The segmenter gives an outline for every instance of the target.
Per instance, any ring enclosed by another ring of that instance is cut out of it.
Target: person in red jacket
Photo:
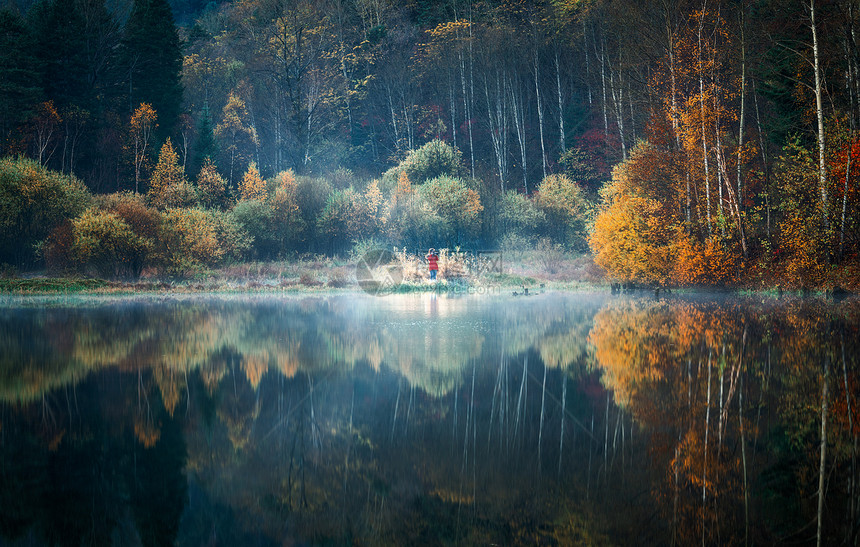
[[[430,248],[428,254],[426,257],[429,265],[430,279],[435,281],[438,269],[438,253],[432,248]]]

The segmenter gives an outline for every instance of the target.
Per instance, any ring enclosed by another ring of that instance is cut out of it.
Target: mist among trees
[[[575,252],[589,251],[614,280],[665,284],[777,283],[805,287],[857,284],[860,91],[855,5],[846,1],[686,2],[573,1],[407,2],[373,0],[201,2],[41,0],[30,5],[8,1],[0,12],[0,201],[4,210],[0,261],[22,269],[46,266],[134,277],[150,266],[177,275],[232,260],[274,259],[310,253],[343,254],[360,242],[404,247],[535,248],[542,240]],[[53,180],[65,189],[41,195],[38,190]],[[82,191],[87,195],[73,207],[63,196]]]

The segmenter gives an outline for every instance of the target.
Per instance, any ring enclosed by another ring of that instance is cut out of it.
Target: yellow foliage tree
[[[159,209],[165,209],[171,207],[185,207],[192,206],[196,200],[194,189],[187,181],[183,169],[178,160],[178,156],[169,137],[160,150],[158,162],[150,180],[149,198],[152,204]]]
[[[265,182],[261,177],[258,169],[256,163],[251,162],[240,184],[240,201],[255,200],[265,200],[267,195]]]
[[[201,205],[208,207],[217,207],[224,204],[226,188],[226,181],[219,173],[215,165],[210,158],[206,157],[197,178],[197,186]]]

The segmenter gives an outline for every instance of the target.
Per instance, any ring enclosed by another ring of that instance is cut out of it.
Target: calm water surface
[[[301,298],[272,296],[62,300],[8,299],[0,302],[0,545],[349,545],[810,544],[855,545],[860,541],[860,472],[858,468],[860,303],[678,295],[664,299],[578,294],[450,297],[430,294],[375,297],[337,295]]]

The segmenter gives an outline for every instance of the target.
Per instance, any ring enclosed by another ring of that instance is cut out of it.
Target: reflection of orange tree
[[[736,410],[740,396],[738,388],[746,340],[745,319],[729,307],[681,303],[652,302],[622,304],[608,307],[597,314],[590,338],[595,348],[595,359],[603,371],[603,383],[614,392],[617,403],[628,408],[652,438],[652,452],[659,466],[667,466],[655,494],[668,521],[672,523],[673,538],[682,543],[719,541],[741,541],[742,537],[730,536],[744,530],[743,522],[729,525],[738,515],[737,507],[745,497],[738,479],[743,462],[728,447],[727,436],[732,434],[732,447],[738,440],[739,417]]]
[[[605,386],[614,391],[617,403],[627,406],[651,438],[652,454],[664,475],[655,492],[676,542],[741,542],[747,540],[766,542],[798,533],[798,522],[822,521],[824,541],[845,539],[845,524],[803,500],[827,494],[828,506],[851,506],[850,499],[856,499],[855,438],[851,430],[856,414],[856,396],[852,391],[856,376],[856,364],[842,358],[841,349],[847,347],[847,356],[856,353],[856,325],[850,338],[837,337],[836,332],[856,323],[837,321],[828,307],[805,303],[783,308],[754,308],[745,314],[726,305],[657,302],[614,304],[597,313],[590,337]],[[782,495],[780,516],[750,502],[753,484],[765,484]],[[785,433],[763,437],[759,422],[762,409],[777,408]],[[773,446],[776,463],[753,449],[761,443]],[[767,385],[779,381],[778,400],[772,400]],[[765,518],[771,528],[748,526]],[[849,480],[824,480],[832,473],[840,474]],[[770,380],[772,357],[774,364],[774,380]]]

